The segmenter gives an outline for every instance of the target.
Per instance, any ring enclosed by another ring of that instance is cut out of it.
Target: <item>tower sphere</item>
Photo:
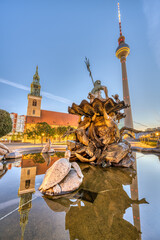
[[[130,49],[129,45],[125,43],[125,37],[124,36],[120,36],[119,40],[118,38],[119,45],[117,49],[116,50],[116,57],[120,59],[123,57],[125,57],[125,58],[129,55],[130,51]]]

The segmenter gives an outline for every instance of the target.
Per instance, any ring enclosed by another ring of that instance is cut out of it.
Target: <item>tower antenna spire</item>
[[[116,50],[116,57],[120,59],[121,63],[122,71],[122,77],[123,93],[123,97],[125,104],[129,106],[129,107],[124,110],[124,114],[126,115],[124,122],[125,126],[128,127],[133,128],[133,121],[132,117],[131,104],[130,99],[128,82],[127,73],[126,63],[126,59],[130,52],[130,48],[128,44],[126,44],[125,39],[125,38],[122,34],[121,23],[121,19],[119,3],[118,1],[118,11],[119,25],[120,35],[118,39],[118,45],[119,45]]]
[[[118,14],[119,22],[120,36],[122,36],[122,32],[121,23],[121,17],[120,10],[119,1],[118,3]]]

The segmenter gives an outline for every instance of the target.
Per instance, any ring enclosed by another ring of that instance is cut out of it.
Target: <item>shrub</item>
[[[2,137],[11,132],[12,130],[12,121],[10,117],[10,115],[7,111],[0,109],[0,137]]]

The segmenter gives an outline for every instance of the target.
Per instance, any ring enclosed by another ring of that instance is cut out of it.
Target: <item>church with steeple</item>
[[[31,84],[30,91],[28,95],[28,100],[27,113],[26,120],[25,129],[31,129],[37,123],[44,122],[48,123],[51,127],[69,126],[73,127],[77,127],[78,125],[78,121],[79,117],[78,116],[66,113],[44,110],[41,109],[41,105],[42,99],[41,92],[40,77],[38,71],[38,67],[37,65],[35,74],[33,76],[33,80]],[[25,136],[25,141],[32,141],[29,139],[27,140]]]
[[[41,86],[40,83],[40,78],[38,74],[38,65],[36,68],[36,72],[33,77],[33,80],[31,84],[31,89],[29,94],[28,95],[28,103],[27,112],[27,116],[40,117],[41,115],[41,103],[42,97],[40,95]]]

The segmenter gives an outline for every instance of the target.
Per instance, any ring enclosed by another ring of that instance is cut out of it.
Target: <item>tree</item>
[[[34,143],[35,145],[35,141],[38,134],[37,133],[36,129],[34,127],[31,129],[26,129],[25,133],[23,134],[28,136],[26,137],[29,139],[34,139]]]
[[[54,135],[55,134],[55,130],[53,130],[49,124],[45,122],[41,122],[43,123],[38,123],[33,127],[31,128],[33,129],[26,129],[25,133],[23,134],[27,135],[27,138],[32,139],[34,139],[34,143],[36,139],[39,136],[41,139],[41,144],[43,141],[43,137],[48,137],[48,138]]]
[[[52,129],[51,127],[48,123],[44,122],[40,122],[42,123],[37,123],[35,126],[35,130],[37,134],[37,135],[41,137],[41,143],[43,140],[43,136],[48,137],[52,136]]]
[[[23,133],[19,132],[18,131],[16,138],[17,136],[17,140],[21,140],[23,137]]]
[[[50,136],[54,139],[54,138],[56,134],[56,128],[54,126],[51,130],[51,132]]]
[[[11,137],[11,141],[15,141],[16,140],[16,136],[14,132]]]
[[[76,139],[76,137],[75,132],[72,133],[68,135],[67,133],[66,137],[68,141],[69,138],[71,140],[72,139]],[[72,127],[72,130],[75,130],[76,128],[69,126],[66,128],[66,132],[70,130]]]
[[[12,121],[10,117],[10,115],[7,111],[0,109],[0,137],[2,137],[11,132],[12,130]]]
[[[64,127],[57,127],[56,132],[59,137],[59,143],[61,139],[61,138],[66,131],[67,131],[67,127],[63,126]]]

